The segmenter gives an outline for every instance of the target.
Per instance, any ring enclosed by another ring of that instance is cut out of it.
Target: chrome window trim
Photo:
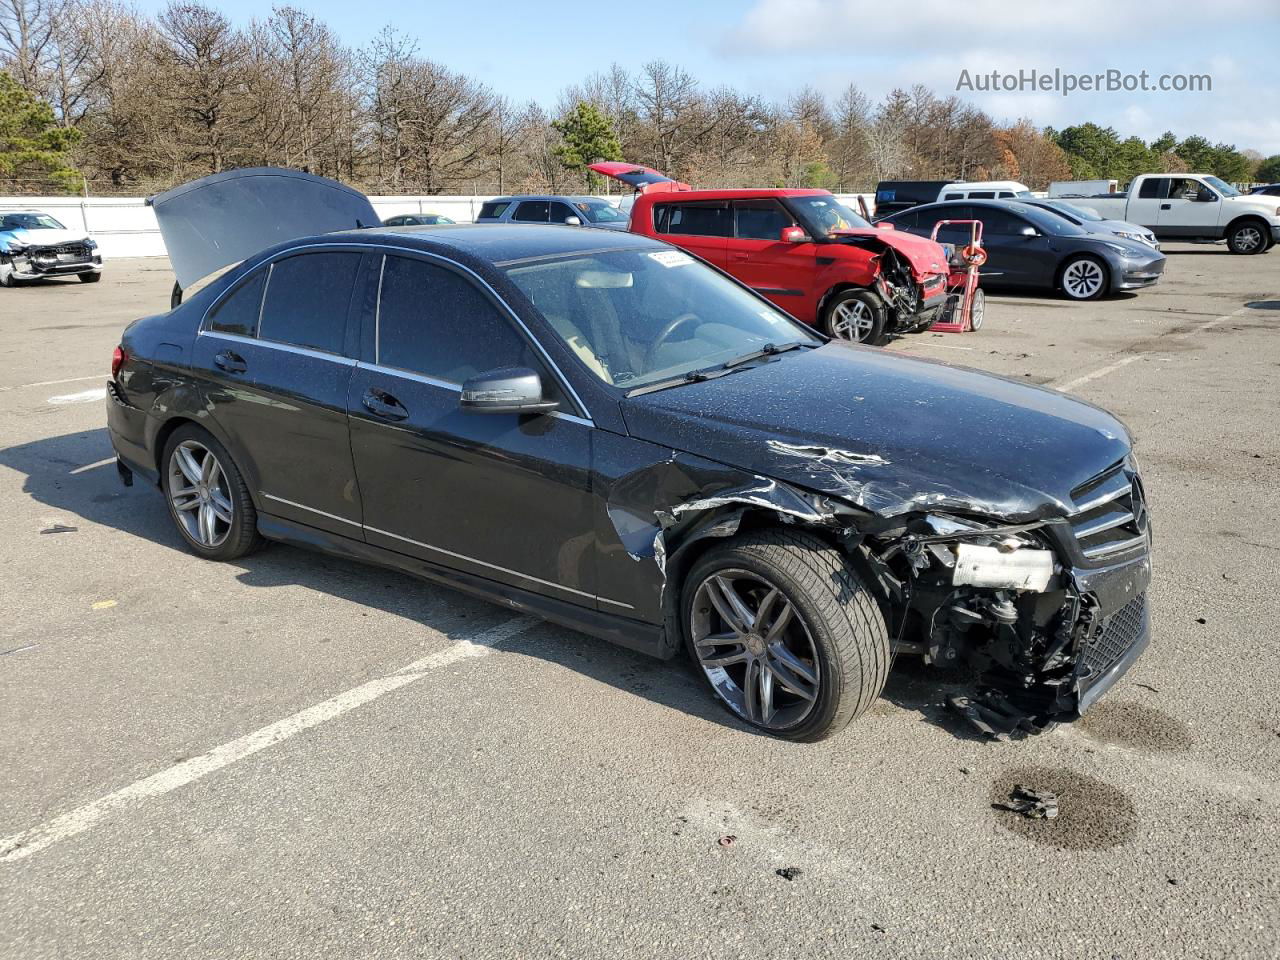
[[[268,261],[256,267],[271,269],[279,260],[310,250],[324,250],[336,248],[383,255],[383,264],[389,250],[439,262],[468,275],[488,292],[500,307],[521,329],[548,367],[584,419],[590,419],[589,410],[572,384],[525,322],[488,281],[463,263],[430,251],[388,244],[370,244],[365,240],[333,241],[307,243],[278,252]],[[210,313],[239,285],[236,284],[220,294],[206,311],[201,321],[199,333],[205,333]],[[521,262],[517,260],[494,264],[495,268],[500,268],[506,264]],[[265,342],[260,337],[246,338],[257,342]],[[260,305],[259,332],[263,306]],[[614,247],[591,252],[602,252],[606,249],[626,249]],[[264,285],[263,304],[265,304],[266,285]]]
[[[207,330],[200,330],[197,336],[266,347],[285,352],[333,362],[346,366],[354,367],[358,361],[346,356],[277,341]]]
[[[381,300],[387,256],[383,254],[380,259],[378,283],[375,302],[374,361],[375,365],[380,364],[380,332]]]
[[[398,377],[460,394],[462,389],[462,384],[452,382],[387,365],[366,363],[358,360],[355,364],[357,369]],[[594,421],[572,414],[556,410],[544,415],[592,428],[596,427]]]

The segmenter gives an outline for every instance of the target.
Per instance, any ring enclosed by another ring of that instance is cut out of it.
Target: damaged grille
[[[1098,637],[1086,644],[1081,653],[1081,660],[1084,666],[1084,679],[1103,675],[1121,659],[1124,655],[1142,636],[1146,626],[1147,611],[1145,594],[1140,594],[1106,620],[1102,632]]]
[[[89,248],[84,243],[71,243],[52,246],[40,247],[32,249],[32,256],[36,258],[63,259],[87,259],[90,254]]]
[[[1088,560],[1097,560],[1145,546],[1147,531],[1147,513],[1140,480],[1122,461],[1072,491],[1072,498],[1077,508],[1070,521],[1082,554]]]

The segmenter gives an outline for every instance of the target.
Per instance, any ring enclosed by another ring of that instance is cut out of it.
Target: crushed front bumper
[[[93,272],[102,272],[102,259],[100,254],[94,253],[90,255],[68,259],[58,254],[44,254],[38,251],[11,255],[6,259],[12,270],[12,278],[20,280],[31,280],[56,276],[72,275]]]

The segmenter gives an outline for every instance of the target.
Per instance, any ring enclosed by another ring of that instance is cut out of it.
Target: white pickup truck
[[[1075,202],[1095,209],[1103,218],[1129,221],[1149,228],[1161,240],[1226,240],[1232,254],[1257,254],[1266,252],[1280,240],[1280,198],[1243,194],[1217,177],[1205,174],[1148,174],[1137,176],[1129,185],[1126,193],[1107,193],[1081,197]]]

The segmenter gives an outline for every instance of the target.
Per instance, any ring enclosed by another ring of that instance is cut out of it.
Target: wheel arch
[[[820,330],[826,319],[826,312],[831,300],[840,294],[850,290],[863,290],[875,295],[884,310],[886,306],[872,284],[863,284],[850,281],[840,281],[828,289],[819,299],[816,314],[816,320]]]
[[[222,445],[246,481],[250,496],[256,509],[261,509],[255,466],[238,454],[234,445],[214,419],[208,416],[180,413],[166,419],[158,424],[151,446],[157,474],[157,485],[163,487],[164,469],[163,458],[165,447],[172,434],[185,425],[192,425],[209,434]]]
[[[1236,229],[1248,223],[1256,224],[1263,232],[1263,241],[1265,245],[1271,237],[1271,226],[1264,216],[1254,212],[1247,212],[1239,215],[1232,219],[1224,228],[1223,237],[1229,239],[1232,232]]]

